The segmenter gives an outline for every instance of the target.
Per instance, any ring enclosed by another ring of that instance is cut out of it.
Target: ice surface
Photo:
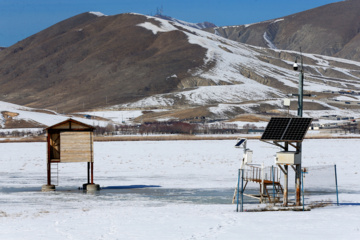
[[[86,181],[86,163],[75,163],[59,164],[59,182],[58,191],[45,193],[40,192],[41,185],[46,182],[46,143],[0,143],[1,156],[0,161],[0,239],[169,239],[238,239],[242,237],[249,239],[269,238],[274,239],[318,239],[357,239],[360,235],[360,224],[358,220],[360,206],[332,206],[313,210],[309,212],[287,212],[239,213],[235,212],[235,205],[230,204],[237,179],[237,170],[240,164],[241,150],[234,148],[235,141],[215,141],[113,142],[94,142],[95,158],[95,182],[103,186],[122,186],[143,185],[149,188],[118,190],[106,189],[97,194],[86,194],[76,188]],[[340,203],[359,203],[360,188],[358,183],[360,166],[357,147],[360,143],[359,139],[336,139],[332,140],[305,140],[303,144],[303,166],[322,166],[337,163]],[[271,166],[275,153],[280,150],[272,145],[255,140],[248,140],[248,147],[254,151],[254,162]]]

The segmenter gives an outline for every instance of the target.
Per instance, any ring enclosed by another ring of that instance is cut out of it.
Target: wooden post
[[[47,165],[47,185],[51,185],[51,164],[48,160]]]
[[[51,152],[50,141],[50,135],[51,134],[47,133],[47,146],[48,144],[47,153],[47,185],[51,185],[51,155],[50,150]]]
[[[90,162],[87,162],[87,179],[88,179],[87,183],[90,184]]]
[[[91,184],[94,184],[93,180],[93,176],[94,164],[95,163],[91,162]]]

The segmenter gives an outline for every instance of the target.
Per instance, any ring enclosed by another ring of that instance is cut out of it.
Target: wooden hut
[[[51,177],[52,172],[51,170],[52,164],[57,163],[83,162],[87,162],[88,183],[83,185],[88,189],[91,188],[98,188],[98,185],[93,182],[94,157],[93,150],[93,135],[94,127],[75,120],[71,118],[67,120],[46,128],[47,136],[47,185],[43,186],[42,190],[46,191],[51,190],[55,190],[55,185],[52,184]]]

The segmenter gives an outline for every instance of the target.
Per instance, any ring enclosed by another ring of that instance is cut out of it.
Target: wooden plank
[[[244,192],[243,195],[253,198],[261,200],[259,199],[261,199],[259,195],[245,194]]]
[[[71,128],[74,129],[88,129],[88,127],[83,125],[77,124],[79,123],[72,122],[71,124]]]
[[[55,126],[51,129],[70,129],[70,125],[69,122],[66,122],[60,125]]]
[[[92,132],[61,132],[60,135],[60,156],[61,162],[93,162],[92,143]]]

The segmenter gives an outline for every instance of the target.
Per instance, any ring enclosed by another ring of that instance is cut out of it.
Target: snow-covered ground
[[[220,141],[106,142],[98,142],[94,143],[95,159],[95,181],[104,189],[97,193],[84,193],[76,188],[86,182],[86,163],[59,164],[59,185],[56,192],[40,192],[41,187],[46,181],[46,143],[0,143],[1,156],[0,161],[0,239],[205,239],[264,239],[358,239],[360,235],[360,223],[358,218],[360,207],[355,205],[360,199],[360,188],[359,182],[360,166],[357,147],[360,143],[359,139],[342,140],[305,140],[303,144],[303,166],[325,166],[336,163],[338,172],[339,196],[341,203],[352,203],[353,205],[332,206],[314,209],[309,212],[245,212],[241,213],[235,212],[236,206],[231,204],[232,196],[237,179],[237,171],[242,150],[234,148],[235,141]],[[280,150],[272,145],[255,140],[248,140],[248,147],[254,151],[254,162],[272,165],[275,153]],[[253,204],[245,205],[245,209],[258,206]],[[306,186],[317,185],[306,180]],[[137,185],[139,188],[118,189]],[[307,198],[306,202],[310,202],[312,198]]]

